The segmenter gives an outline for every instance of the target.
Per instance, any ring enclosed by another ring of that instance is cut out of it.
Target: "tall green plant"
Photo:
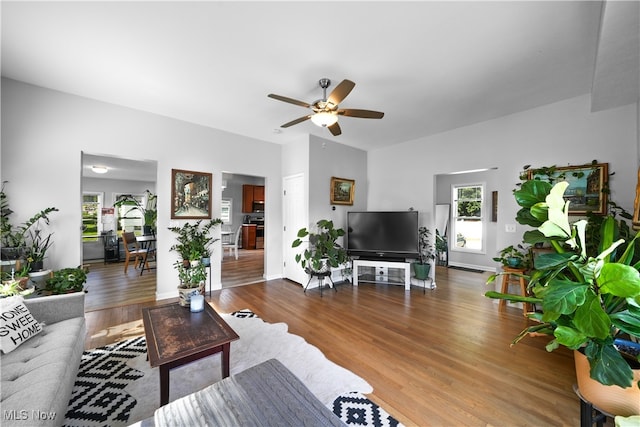
[[[426,227],[419,227],[418,232],[418,257],[419,263],[424,264],[428,263],[431,260],[435,259],[435,250],[431,240],[432,235],[430,230]]]
[[[636,252],[640,232],[628,242],[617,237],[619,226],[616,219],[610,215],[603,219],[599,232],[598,254],[588,254],[587,221],[581,220],[571,223],[569,219],[569,202],[564,200],[564,193],[568,185],[565,181],[552,185],[542,181],[527,181],[514,193],[518,203],[522,208],[518,213],[518,221],[537,228],[525,233],[525,241],[532,243],[539,241],[547,242],[556,251],[539,255],[535,258],[529,285],[532,297],[492,292],[485,293],[488,297],[535,304],[541,306],[542,310],[528,315],[539,323],[523,330],[513,342],[517,343],[531,332],[543,333],[554,337],[547,345],[547,350],[552,351],[562,346],[575,350],[583,348],[591,367],[590,377],[604,385],[632,386],[633,373],[629,365],[614,346],[614,338],[628,336],[640,339],[640,265]]]
[[[4,191],[4,185],[8,182],[4,180],[0,194],[0,245],[4,248],[22,248],[22,253],[26,252],[31,262],[43,260],[52,243],[51,239],[52,233],[47,234],[43,232],[42,225],[49,225],[50,221],[49,215],[60,210],[54,207],[50,207],[42,210],[21,224],[16,226],[11,223],[10,217],[13,213],[9,206],[8,197]]]
[[[171,251],[176,251],[183,260],[188,260],[199,259],[210,255],[210,245],[219,240],[210,236],[210,231],[215,227],[223,223],[221,219],[217,218],[204,222],[199,220],[192,224],[187,222],[180,227],[169,227],[168,229],[176,234],[177,243],[173,244],[170,248]]]
[[[335,228],[333,222],[329,220],[322,219],[316,222],[317,231],[310,231],[306,227],[299,230],[297,234],[297,238],[292,242],[292,247],[296,248],[302,245],[304,237],[308,237],[310,246],[301,253],[296,254],[295,259],[304,269],[309,268],[314,271],[321,271],[326,264],[332,267],[336,268],[348,261],[349,257],[346,250],[337,243],[337,239],[345,235],[345,231],[341,228]]]

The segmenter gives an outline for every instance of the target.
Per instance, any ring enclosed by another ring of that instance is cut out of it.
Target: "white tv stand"
[[[404,284],[405,290],[410,290],[411,282],[410,275],[411,267],[409,262],[402,262],[369,260],[355,259],[353,262],[353,285],[358,287],[358,282],[400,284]],[[359,267],[375,267],[375,275],[372,277],[360,277],[359,271]],[[404,281],[401,276],[395,280],[389,277],[388,272],[388,268],[395,269],[404,269]]]

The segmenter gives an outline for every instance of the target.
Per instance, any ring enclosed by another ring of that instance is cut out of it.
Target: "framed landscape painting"
[[[569,215],[584,215],[588,212],[599,215],[604,215],[607,211],[607,207],[608,193],[604,191],[607,187],[608,171],[608,163],[595,163],[585,165],[575,166],[557,167],[529,170],[528,175],[528,179],[537,179],[549,181],[553,184],[563,180],[567,181],[569,185],[564,195],[565,200],[570,201],[569,210]]]
[[[212,173],[197,172],[177,169],[172,169],[171,192],[172,201],[171,214],[171,219],[210,219],[212,210],[211,201]]]
[[[355,181],[348,179],[332,177],[330,187],[330,200],[331,204],[342,205],[353,205]]]

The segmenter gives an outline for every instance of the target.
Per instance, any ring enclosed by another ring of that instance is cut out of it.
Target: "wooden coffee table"
[[[142,308],[142,312],[149,360],[152,367],[159,367],[160,375],[160,406],[167,404],[169,399],[169,373],[172,369],[222,351],[222,378],[229,377],[230,343],[240,337],[219,315],[209,304],[205,302],[205,310],[198,313],[191,313],[188,307],[183,307],[176,303],[160,306]]]

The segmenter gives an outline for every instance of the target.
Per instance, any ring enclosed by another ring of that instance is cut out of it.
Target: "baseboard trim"
[[[453,262],[449,262],[448,265],[450,266],[480,270],[487,272],[491,272],[495,273],[497,271],[495,267],[486,266],[470,264],[465,263]]]

